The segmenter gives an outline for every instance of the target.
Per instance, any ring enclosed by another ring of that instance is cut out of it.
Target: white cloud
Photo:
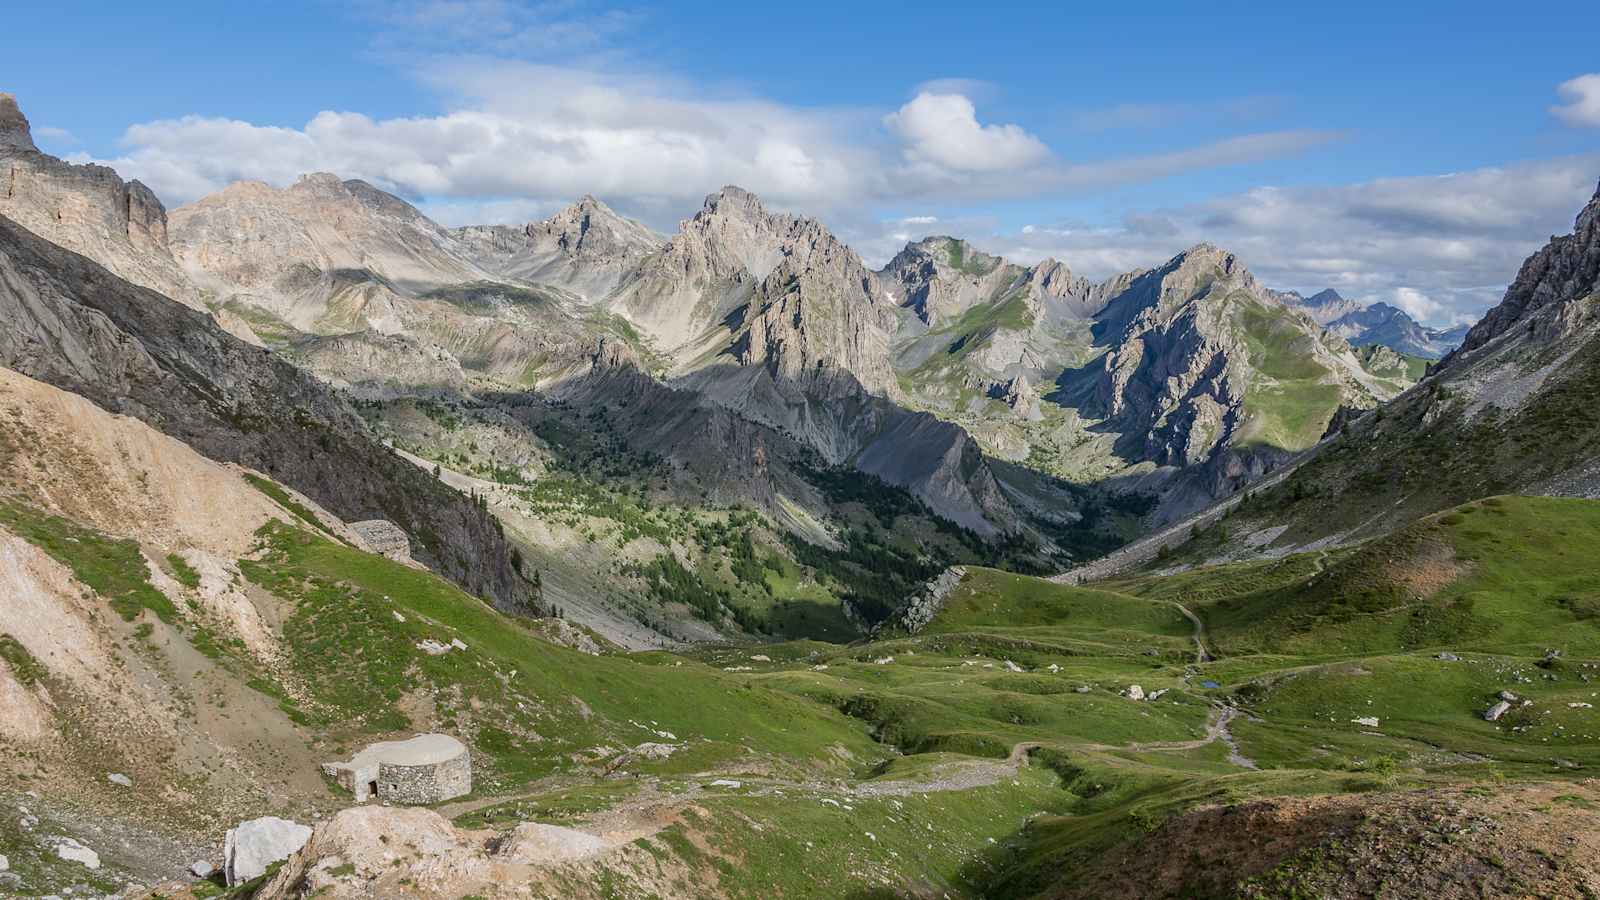
[[[326,171],[365,180],[429,208],[467,216],[475,204],[503,214],[512,199],[534,208],[554,208],[584,193],[593,193],[665,230],[707,194],[730,182],[754,191],[773,205],[836,220],[879,204],[952,203],[1081,192],[1302,151],[1331,138],[1324,132],[1285,132],[1250,135],[1163,154],[1062,165],[1036,137],[1013,125],[982,125],[964,96],[921,94],[889,117],[890,129],[874,131],[884,117],[862,110],[794,107],[758,98],[714,95],[668,78],[458,56],[428,63],[415,73],[424,83],[451,98],[451,110],[440,115],[377,119],[356,112],[322,111],[299,129],[196,116],[142,123],[126,129],[123,154],[104,162],[151,186],[170,205],[185,203],[247,178],[285,186],[305,172]]]
[[[61,145],[73,146],[80,143],[79,139],[71,132],[66,129],[45,125],[35,126],[31,129],[33,136],[37,139],[43,139]]]
[[[1600,72],[1576,77],[1559,85],[1556,89],[1564,104],[1549,108],[1551,113],[1569,125],[1580,127],[1600,127]]]
[[[1404,286],[1394,288],[1390,301],[1392,305],[1401,309],[1418,321],[1436,321],[1445,310],[1443,306],[1415,288]]]
[[[1023,169],[1043,162],[1051,155],[1044,143],[1016,124],[979,124],[973,102],[962,94],[922,92],[884,120],[887,127],[905,142],[904,152],[908,161],[914,164],[929,164],[956,172],[991,172]]]

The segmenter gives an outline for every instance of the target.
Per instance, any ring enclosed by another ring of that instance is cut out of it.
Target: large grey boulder
[[[1511,707],[1510,703],[1505,701],[1501,701],[1496,703],[1483,713],[1484,719],[1491,722],[1499,720]]]
[[[227,832],[225,840],[224,869],[227,884],[231,887],[263,875],[271,864],[287,859],[302,848],[313,834],[311,827],[276,817],[268,816],[244,822]]]

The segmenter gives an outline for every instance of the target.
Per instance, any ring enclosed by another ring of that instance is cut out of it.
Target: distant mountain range
[[[1303,310],[1320,324],[1355,346],[1382,345],[1401,353],[1429,360],[1440,359],[1461,344],[1471,326],[1465,324],[1442,330],[1422,326],[1403,310],[1383,302],[1364,305],[1346,299],[1332,289],[1327,289],[1305,298],[1291,291],[1280,295],[1289,303]]]

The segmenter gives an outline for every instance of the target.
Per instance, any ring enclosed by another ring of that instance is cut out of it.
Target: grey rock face
[[[28,125],[13,96],[0,94],[0,213],[45,239],[93,259],[121,277],[193,306],[199,306],[197,294],[174,260],[168,246],[168,221],[165,209],[155,194],[140,182],[124,182],[114,170],[103,166],[70,164],[38,151],[32,140]]]
[[[229,887],[261,877],[272,863],[286,860],[301,849],[311,837],[313,828],[280,818],[268,816],[243,822],[226,833],[224,855],[224,873]]]
[[[34,152],[38,149],[33,142],[29,122],[21,111],[13,94],[0,92],[0,147]]]

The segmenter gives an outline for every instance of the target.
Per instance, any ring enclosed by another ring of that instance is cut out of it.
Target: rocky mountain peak
[[[702,212],[709,214],[718,214],[726,216],[740,216],[753,219],[765,217],[768,213],[759,198],[753,193],[734,185],[727,185],[715,193],[708,195],[705,199]]]
[[[558,250],[570,256],[596,256],[608,259],[625,257],[630,261],[658,247],[663,241],[642,224],[622,216],[594,196],[586,194],[577,201],[545,220],[529,224],[524,231],[532,243],[550,242]]]
[[[1582,232],[1592,228],[1600,218],[1600,184],[1597,184],[1596,192],[1591,200],[1587,205],[1578,215],[1576,221],[1576,231]]]
[[[1481,347],[1512,328],[1526,318],[1546,308],[1562,306],[1600,291],[1600,188],[1576,218],[1573,234],[1552,237],[1548,244],[1527,259],[1499,305],[1491,309],[1468,333],[1460,349],[1444,359],[1439,368],[1448,368],[1463,354]]]
[[[0,93],[0,149],[10,149],[36,152],[37,148],[32,139],[29,122],[21,111],[14,95],[10,93]]]

